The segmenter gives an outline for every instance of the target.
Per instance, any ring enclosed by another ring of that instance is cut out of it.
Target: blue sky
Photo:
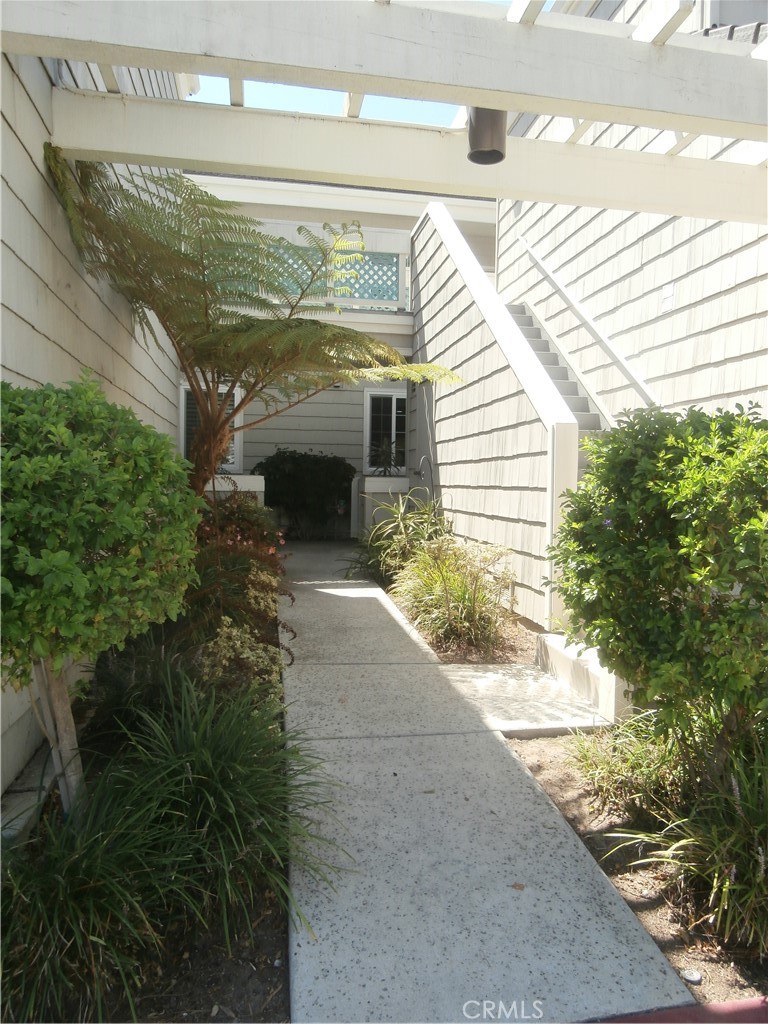
[[[246,81],[244,85],[244,106],[272,110],[342,116],[345,93],[311,88]],[[406,100],[366,95],[362,106],[361,117],[369,119],[449,127],[456,116],[459,106],[426,101]],[[227,79],[200,76],[200,90],[191,100],[195,102],[229,104],[229,87]]]

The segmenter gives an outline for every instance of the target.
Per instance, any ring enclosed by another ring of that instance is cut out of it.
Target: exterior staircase
[[[507,308],[510,314],[573,414],[578,424],[580,442],[585,435],[603,430],[606,426],[594,403],[579,380],[576,373],[554,343],[550,336],[544,332],[525,304],[509,304]],[[579,457],[579,477],[583,473],[587,463],[586,453],[580,450]]]
[[[561,634],[541,634],[538,640],[536,664],[548,674],[567,686],[574,699],[583,699],[589,703],[601,719],[612,723],[618,721],[630,713],[631,703],[625,695],[626,685],[619,677],[603,668],[594,650],[584,649],[579,645],[569,645]],[[608,423],[600,413],[577,373],[526,304],[508,304],[507,309],[529,345],[550,377],[577,421],[580,443],[585,435],[602,431],[608,428]],[[578,473],[580,478],[588,464],[587,453],[579,448]]]

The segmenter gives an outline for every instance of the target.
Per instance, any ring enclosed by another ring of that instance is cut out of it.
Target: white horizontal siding
[[[545,600],[542,579],[547,573],[545,553],[548,533],[548,432],[476,305],[455,264],[430,220],[425,218],[414,233],[412,254],[414,303],[416,328],[415,360],[438,363],[456,372],[462,381],[455,385],[440,384],[419,390],[425,406],[416,417],[414,466],[425,456],[430,460],[434,482],[451,516],[456,535],[502,546],[511,551],[511,565],[516,577],[517,611],[535,621],[544,622]],[[429,472],[424,472],[423,482],[430,483]]]
[[[243,433],[244,471],[248,472],[262,459],[268,457],[280,448],[338,456],[348,461],[360,472],[363,467],[363,386],[345,386],[337,389],[331,388]],[[260,416],[260,406],[254,406],[245,414],[245,423]]]
[[[647,383],[662,406],[682,409],[694,404],[710,409],[768,398],[768,229],[758,226],[531,203],[499,203],[498,287],[507,302],[532,302],[570,357],[614,413],[640,402],[553,288],[542,278],[517,240],[521,235],[582,304],[635,373]],[[581,144],[611,145],[634,149],[664,147],[657,131],[595,124]],[[712,155],[725,149],[727,140],[701,139],[685,155]],[[534,130],[546,139],[556,128],[552,122],[542,118]]]
[[[177,429],[177,370],[174,356],[151,341],[146,346],[133,336],[131,309],[106,285],[85,276],[69,233],[66,219],[46,175],[42,149],[50,130],[50,78],[42,62],[3,56],[2,185],[3,223],[2,299],[3,372],[6,379],[19,384],[63,383],[77,378],[85,367],[94,370],[110,399],[131,406],[143,420],[174,436]]]

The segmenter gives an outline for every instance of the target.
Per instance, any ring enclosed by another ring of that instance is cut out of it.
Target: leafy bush
[[[198,531],[198,541],[202,546],[212,542],[228,543],[235,549],[246,545],[254,556],[272,566],[277,575],[283,570],[280,561],[276,558],[285,542],[282,533],[277,526],[273,510],[260,504],[256,496],[251,493],[235,490],[206,506]]]
[[[461,542],[447,535],[424,543],[415,549],[406,563],[397,573],[391,589],[392,596],[427,639],[447,648],[471,647],[490,653],[499,639],[503,610],[502,600],[510,593],[513,575],[501,566],[505,552],[498,548]]]
[[[141,979],[141,964],[148,951],[158,949],[169,923],[220,915],[228,936],[235,919],[248,926],[247,909],[265,885],[298,914],[287,884],[287,863],[301,864],[318,878],[327,880],[329,870],[314,834],[313,814],[328,799],[317,761],[305,753],[296,737],[282,733],[280,706],[266,704],[257,709],[246,692],[230,697],[211,689],[202,696],[186,674],[168,670],[159,708],[139,710],[124,748],[93,783],[88,798],[69,819],[47,818],[35,840],[6,854],[3,861],[2,1010],[6,1021],[104,1019],[104,1002],[116,987],[130,1000]]]
[[[68,387],[16,388],[2,381],[3,613],[3,653],[12,663],[8,670],[13,680],[26,682],[35,659],[50,658],[56,672],[67,659],[88,658],[180,610],[185,589],[194,578],[195,535],[201,504],[188,487],[185,463],[174,453],[170,439],[139,421],[131,410],[109,403],[94,380],[85,379]]]
[[[350,486],[355,474],[355,468],[341,457],[308,451],[304,452],[280,448],[272,455],[259,462],[255,468],[265,476],[265,502],[268,506],[282,509],[288,518],[290,534],[302,539],[324,536],[329,519],[341,507],[348,506],[350,499]]]
[[[382,586],[387,587],[412,556],[424,543],[437,538],[451,535],[452,531],[439,499],[433,498],[425,488],[412,488],[407,494],[401,495],[391,504],[382,503],[377,509],[377,521],[366,533],[362,539],[356,556],[352,561],[348,575],[363,574],[371,577]]]
[[[2,555],[3,657],[13,686],[28,685],[34,662],[43,661],[58,737],[54,752],[63,800],[67,809],[81,783],[80,755],[63,668],[67,660],[93,659],[99,652],[147,629],[148,624],[178,615],[186,588],[195,577],[195,535],[201,503],[189,489],[185,462],[173,451],[171,440],[138,420],[131,410],[109,403],[94,380],[88,378],[67,387],[16,388],[2,381]]]
[[[279,598],[288,595],[279,582],[284,572],[281,550],[285,540],[275,523],[273,511],[260,505],[252,495],[235,492],[211,505],[205,512],[198,534],[200,544],[196,560],[198,583],[187,591],[182,615],[177,624],[163,628],[164,640],[182,660],[188,669],[196,673],[200,656],[209,645],[217,646],[225,618],[231,629],[248,631],[250,647],[273,647],[272,663],[279,665],[281,645],[278,633],[283,626],[278,617]],[[261,670],[250,682],[259,686],[268,679]],[[224,685],[224,677],[220,672],[216,677]],[[238,672],[238,679],[245,681],[244,673]],[[213,672],[207,671],[207,679],[213,678]],[[267,672],[271,680],[274,668]]]
[[[237,625],[225,616],[221,619],[216,636],[201,648],[198,673],[201,688],[215,687],[218,691],[235,690],[248,690],[258,702],[278,700],[281,694],[283,660],[281,650],[275,643],[263,643],[249,627]]]
[[[280,597],[287,595],[280,582],[283,569],[280,551],[283,541],[270,510],[259,505],[251,495],[235,493],[205,510],[199,529],[200,546],[195,562],[198,575],[197,583],[187,589],[182,613],[174,623],[165,623],[131,642],[124,652],[112,649],[101,656],[96,665],[96,686],[91,705],[100,730],[108,730],[118,711],[124,718],[132,707],[158,705],[153,693],[158,688],[165,654],[191,674],[199,686],[249,690],[255,699],[274,698],[279,694],[283,653],[291,660],[291,652],[281,641],[281,631],[292,632],[278,617]]]
[[[576,492],[569,493],[567,512],[550,554],[560,572],[556,585],[570,614],[568,634],[598,649],[602,662],[633,684],[638,703],[657,706],[663,727],[690,730],[689,710],[699,703],[723,705],[723,723],[730,729],[768,705],[768,620],[764,614],[768,603],[768,424],[753,411],[706,413],[693,409],[682,415],[650,408],[627,415],[616,429],[586,442],[592,465]]]

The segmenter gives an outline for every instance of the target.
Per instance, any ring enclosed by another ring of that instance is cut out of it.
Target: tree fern
[[[258,223],[237,212],[235,205],[214,197],[181,175],[146,176],[141,180],[120,178],[106,165],[78,162],[72,170],[55,147],[46,145],[46,160],[86,269],[96,277],[107,281],[130,302],[143,333],[156,339],[154,316],[173,346],[195,402],[201,424],[193,444],[191,484],[201,494],[226,452],[233,432],[247,427],[233,424],[243,410],[259,399],[264,412],[246,426],[254,426],[338,382],[391,379],[432,380],[447,376],[439,368],[407,365],[395,349],[365,334],[339,325],[319,322],[315,317],[333,310],[332,297],[348,292],[364,247],[359,225],[325,226],[322,236],[305,227],[299,228],[300,245],[265,233]],[[242,397],[230,407],[229,400],[239,387]]]

